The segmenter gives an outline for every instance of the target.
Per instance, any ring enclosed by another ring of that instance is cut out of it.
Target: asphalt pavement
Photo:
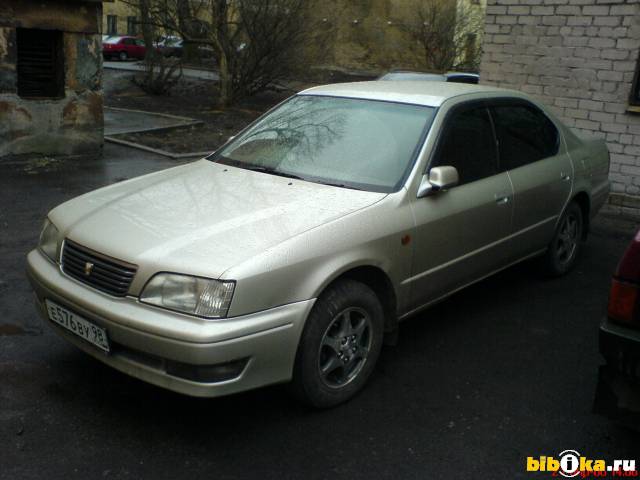
[[[610,277],[637,224],[600,216],[595,222],[578,268],[562,279],[542,280],[532,264],[519,265],[465,290],[446,301],[401,325],[398,346],[385,348],[369,386],[350,403],[321,413],[303,408],[290,399],[281,385],[220,399],[193,399],[156,388],[110,369],[56,337],[36,315],[25,274],[25,254],[35,246],[43,218],[50,209],[64,200],[106,184],[175,165],[176,161],[106,143],[104,159],[0,161],[0,453],[0,479],[174,479],[187,478],[238,479],[506,479],[551,477],[526,473],[526,456],[556,455],[566,449],[606,460],[637,458],[640,454],[640,436],[591,413],[600,359],[597,346],[598,325],[605,311]]]

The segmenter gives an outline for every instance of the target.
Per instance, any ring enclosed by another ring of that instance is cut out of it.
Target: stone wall
[[[612,182],[611,208],[636,215],[640,206],[640,108],[628,105],[635,73],[637,68],[640,45],[640,5],[637,0],[488,0],[485,28],[484,52],[481,67],[481,83],[516,89],[532,94],[549,106],[570,126],[581,133],[606,138],[611,155],[610,178]]]
[[[101,87],[102,61],[99,27],[101,18],[101,6],[100,2],[25,1],[3,0],[3,6],[0,12],[0,157],[10,154],[40,153],[54,155],[65,155],[100,151],[103,143],[103,99]],[[16,28],[32,28],[63,31],[64,99],[28,99],[19,97],[18,90]]]

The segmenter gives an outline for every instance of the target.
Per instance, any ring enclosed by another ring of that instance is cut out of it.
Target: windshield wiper
[[[345,188],[349,189],[358,190],[362,191],[363,189],[350,185],[349,185],[342,183],[335,183],[320,181],[316,183],[319,183],[325,185],[337,187],[341,188]]]
[[[244,167],[249,170],[254,171],[270,174],[283,177],[301,180],[304,180],[304,178],[297,175],[277,170],[273,168],[268,167],[256,166],[249,167]]]
[[[293,174],[281,171],[270,167],[258,166],[244,166],[240,168],[245,168],[252,171],[260,172],[294,179],[312,181],[310,182],[319,183],[325,185],[349,189],[358,190],[362,191],[363,189],[350,185],[342,183],[335,183],[315,180],[313,179],[306,179],[303,177]]]

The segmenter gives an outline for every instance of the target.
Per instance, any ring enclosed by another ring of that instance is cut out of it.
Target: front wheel
[[[383,309],[375,293],[368,286],[353,280],[342,280],[329,287],[317,300],[307,320],[297,352],[291,388],[295,396],[304,403],[316,408],[327,408],[345,402],[361,390],[373,371],[382,346],[384,319]]]
[[[560,276],[566,274],[574,267],[580,252],[584,235],[584,222],[582,210],[578,204],[574,201],[569,204],[559,221],[553,238],[544,257],[544,265],[546,273],[552,276]]]
[[[124,52],[120,52],[118,57],[120,61],[125,61],[129,58],[128,57],[127,53],[123,51]]]

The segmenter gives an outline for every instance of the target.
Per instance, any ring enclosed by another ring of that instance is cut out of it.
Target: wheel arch
[[[389,336],[395,332],[398,324],[398,297],[390,277],[383,269],[378,266],[369,264],[362,264],[348,267],[341,271],[336,272],[320,289],[318,295],[319,296],[338,281],[348,279],[362,283],[371,289],[379,299],[384,311],[384,329],[385,337]]]
[[[588,234],[590,226],[590,222],[591,202],[589,195],[584,191],[579,191],[572,196],[572,201],[575,201],[579,206],[582,212],[583,216],[583,221],[584,225],[583,232],[583,240],[585,240]]]
[[[398,318],[397,311],[398,301],[396,291],[390,278],[386,272],[380,267],[371,265],[361,265],[353,267],[341,272],[331,279],[328,283],[322,290],[323,292],[337,282],[344,279],[350,279],[362,283],[372,289],[380,301],[384,311],[385,319],[385,325],[384,332],[386,337],[395,333],[397,328]]]

